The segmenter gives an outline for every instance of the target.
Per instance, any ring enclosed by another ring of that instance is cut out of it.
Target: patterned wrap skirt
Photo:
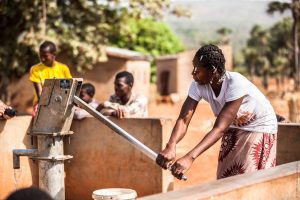
[[[217,179],[225,178],[236,175],[255,171],[272,167],[276,166],[276,156],[277,134],[253,132],[238,129],[230,128],[224,134],[222,138],[221,146],[218,160]]]

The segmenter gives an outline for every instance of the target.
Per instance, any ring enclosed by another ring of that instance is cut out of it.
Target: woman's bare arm
[[[235,118],[243,99],[243,97],[241,97],[241,98],[234,101],[228,102],[225,104],[222,110],[218,116],[214,125],[211,131],[207,133],[205,137],[189,152],[184,156],[179,159],[172,165],[172,169],[171,170],[173,175],[179,179],[181,179],[181,175],[187,171],[191,166],[193,162],[196,158],[197,157],[209,148],[219,140],[223,135],[225,131],[230,125]]]
[[[174,127],[169,141],[168,144],[171,144],[176,145],[185,135],[188,127],[196,108],[198,104],[198,102],[189,97],[187,97],[181,109],[181,111]]]
[[[168,167],[176,157],[176,144],[185,136],[188,126],[197,106],[198,102],[189,97],[187,97],[181,109],[181,110],[180,114],[172,131],[170,139],[165,148],[158,156],[156,160],[157,164],[164,168],[165,169],[169,168]]]
[[[217,118],[213,127],[211,131],[209,131],[200,143],[188,153],[194,160],[197,157],[214,144],[221,138],[226,130],[231,124],[235,118],[243,100],[243,97],[242,97],[238,99],[230,102],[225,103],[225,104],[223,108]]]

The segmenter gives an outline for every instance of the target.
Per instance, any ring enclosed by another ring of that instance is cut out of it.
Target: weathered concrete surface
[[[214,199],[218,199],[222,200],[227,199],[241,199],[245,200],[262,199],[300,199],[300,194],[299,173],[300,161],[297,162],[289,163],[265,170],[258,171],[258,172],[240,175],[196,186],[190,187],[175,191],[139,198],[141,200],[185,200],[208,199],[206,200]]]
[[[277,148],[277,165],[283,164],[291,162],[300,160],[300,124],[298,123],[281,123],[283,124],[279,124]]]
[[[120,187],[131,188],[137,191],[138,195],[141,196],[167,191],[173,189],[173,176],[168,172],[161,169],[151,160],[135,148],[120,136],[112,131],[100,122],[93,118],[88,118],[81,121],[74,121],[71,128],[75,133],[71,137],[71,143],[68,145],[68,136],[65,137],[65,149],[64,154],[74,156],[70,163],[65,163],[65,176],[66,199],[74,200],[91,199],[92,192],[97,189],[108,187]],[[14,175],[12,149],[23,149],[36,148],[36,140],[34,140],[34,146],[30,144],[30,136],[26,135],[31,119],[29,115],[6,120],[0,120],[0,127],[0,199],[4,199],[8,194],[18,188],[34,185],[38,187],[38,172],[37,163],[33,163],[28,157],[21,157],[20,163],[21,169],[16,171],[16,178],[17,182],[15,185]],[[146,145],[156,151],[160,151],[169,137],[173,123],[172,120],[164,119],[122,119],[124,120],[113,120],[127,131]]]
[[[72,199],[78,196],[78,199],[91,199],[91,191],[105,187],[111,187],[122,186],[134,189],[138,192],[139,197],[150,194],[158,193],[172,188],[173,180],[169,172],[161,170],[150,160],[132,147],[128,142],[93,118],[88,118],[80,122],[74,121],[71,128],[76,133],[71,138],[71,144],[68,144],[68,137],[65,138],[65,153],[74,156],[70,163],[65,163],[66,177],[66,199]],[[34,140],[34,146],[30,145],[30,136],[25,135],[31,120],[31,116],[19,116],[8,121],[0,119],[0,199],[4,199],[8,194],[18,188],[33,185],[38,186],[38,173],[37,164],[25,157],[21,157],[21,170],[16,170],[17,186],[15,186],[12,156],[12,149],[23,149],[36,148],[36,140]],[[171,120],[149,119],[126,119],[122,120],[115,120],[122,127],[154,150],[159,151],[166,143],[169,137],[173,123]],[[300,144],[299,124],[282,124],[279,126],[278,141],[278,150],[277,161],[281,164],[299,159],[300,151]],[[186,183],[187,187],[189,182],[197,177],[197,173],[211,174],[211,181],[215,178],[215,163],[218,153],[218,147],[209,150],[211,154],[203,154],[203,158],[205,162],[199,163],[199,166],[194,165],[187,175],[189,179]],[[183,139],[180,146],[179,144],[178,154],[183,155],[183,150],[192,145]],[[213,161],[211,155],[215,155]]]
[[[71,128],[75,133],[71,138],[71,144],[65,143],[65,153],[74,156],[70,164],[66,164],[65,168],[66,172],[66,195],[67,199],[74,200],[89,199],[94,190],[104,188],[115,188],[121,187],[133,189],[137,191],[138,196],[142,196],[162,192],[173,189],[173,178],[171,174],[160,169],[155,163],[142,153],[134,148],[130,143],[104,125],[93,118],[87,118],[79,122],[75,121]],[[172,125],[171,120],[155,119],[128,119],[116,120],[112,120],[129,133],[156,152],[160,151],[168,138],[171,131]]]
[[[36,148],[36,146],[31,146],[30,137],[25,134],[29,126],[31,120],[31,116],[21,116],[8,120],[0,120],[0,199],[4,199],[8,194],[18,188],[34,185],[34,186],[38,186],[38,171],[37,164],[33,163],[33,161],[28,159],[28,157],[20,157],[20,168],[14,171],[13,166],[13,155],[12,153],[13,149],[25,149]]]

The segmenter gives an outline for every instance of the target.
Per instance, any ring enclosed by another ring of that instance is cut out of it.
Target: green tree
[[[270,50],[268,54],[268,57],[272,66],[274,75],[278,75],[282,78],[293,75],[292,74],[293,70],[292,66],[293,54],[292,40],[289,33],[291,32],[292,28],[292,21],[289,17],[277,23],[270,28],[269,31],[270,36],[268,40],[268,45]]]
[[[250,37],[247,42],[247,46],[243,51],[243,52],[245,59],[244,58],[247,67],[248,65],[249,72],[251,79],[252,79],[254,75],[263,75],[265,85],[268,85],[268,79],[267,81],[268,73],[269,63],[267,60],[267,56],[268,48],[267,44],[269,35],[267,30],[263,29],[260,25],[256,25],[251,29],[250,33]]]
[[[298,0],[292,0],[292,2],[290,3],[284,3],[275,1],[271,2],[268,6],[267,12],[270,14],[277,12],[283,13],[284,11],[289,10],[292,12],[293,22],[292,31],[293,51],[293,57],[294,68],[296,72],[295,78],[296,82],[297,89],[299,89],[300,81],[300,75],[299,56],[299,40],[298,36],[299,32],[300,12],[300,1]]]
[[[292,28],[292,21],[290,18],[286,18],[267,29],[264,29],[260,26],[254,26],[251,31],[249,40],[247,42],[247,47],[243,49],[244,61],[248,67],[251,78],[255,75],[263,76],[263,83],[267,88],[268,82],[268,76],[275,76],[278,84],[283,83],[284,77],[292,75],[291,65],[292,55],[291,57],[292,48],[292,44],[291,39],[288,33],[289,33]]]
[[[69,55],[73,62],[72,65],[76,67],[79,72],[90,68],[93,64],[101,60],[101,56],[103,51],[102,45],[108,45],[116,42],[111,40],[111,35],[115,35],[127,33],[128,29],[127,21],[133,19],[141,19],[147,17],[152,17],[155,19],[161,19],[165,11],[170,9],[170,0],[131,0],[127,1],[113,0],[106,1],[92,0],[66,0],[62,1],[54,0],[33,0],[29,1],[11,0],[0,0],[0,35],[1,39],[0,44],[0,75],[13,79],[23,74],[29,70],[30,66],[38,61],[38,55],[37,55],[39,44],[44,40],[48,39],[54,41],[60,49]],[[1,80],[5,80],[2,76]]]
[[[281,50],[273,60],[273,65],[274,65],[277,67],[272,69],[274,69],[274,71],[273,73],[275,74],[277,87],[279,88],[284,85],[285,81],[284,81],[288,74],[290,74],[290,68],[288,68],[289,64],[290,63],[288,58],[286,55],[286,49],[281,49]]]
[[[119,36],[114,36],[109,38],[111,43],[121,48],[127,48],[136,51],[141,52],[152,57],[156,57],[162,55],[170,54],[174,54],[183,51],[184,47],[179,38],[175,36],[169,27],[164,23],[156,21],[152,19],[145,19],[135,20],[133,19],[128,21],[128,31],[118,35]],[[152,62],[151,71],[151,81],[155,83],[155,68]]]
[[[220,43],[226,45],[230,43],[230,39],[232,31],[231,29],[224,27],[223,27],[219,29],[218,28],[217,32],[221,37]]]
[[[244,56],[244,63],[245,61],[247,68],[248,66],[248,72],[250,76],[250,80],[254,80],[253,79],[255,75],[256,70],[257,62],[259,56],[257,50],[255,48],[247,47],[243,49],[242,52]]]
[[[121,1],[115,0],[108,1],[86,0],[62,1],[48,0],[37,0],[27,1],[9,0],[1,2],[0,19],[1,31],[0,35],[2,39],[1,41],[2,51],[0,57],[7,58],[4,66],[0,63],[1,66],[12,72],[11,75],[15,75],[19,72],[23,74],[33,62],[26,63],[25,58],[22,62],[14,56],[19,53],[19,57],[26,56],[29,50],[36,53],[39,43],[43,40],[48,39],[52,39],[60,46],[67,50],[74,59],[74,63],[79,70],[87,68],[99,58],[101,53],[101,44],[109,44],[107,39],[110,34],[117,31],[122,32],[126,27],[126,20],[129,18],[140,18],[144,15],[156,18],[160,18],[164,9],[169,6],[169,0],[164,0],[142,1],[134,0],[128,1],[128,5],[123,5]],[[24,48],[30,48],[24,53]]]
[[[118,38],[110,38],[111,43],[117,46],[122,48],[126,48],[144,53],[155,57],[160,55],[173,54],[178,52],[183,51],[184,47],[179,38],[175,36],[169,27],[164,23],[156,21],[152,19],[148,19],[134,20],[133,19],[128,22],[128,31],[125,33],[119,35]]]

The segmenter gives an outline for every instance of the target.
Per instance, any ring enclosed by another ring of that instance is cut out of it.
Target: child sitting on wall
[[[80,98],[85,102],[92,107],[96,109],[98,107],[99,103],[93,98],[95,94],[95,87],[90,83],[84,83],[81,88],[80,94]],[[86,117],[91,116],[88,112],[83,109],[79,107],[77,107],[75,111],[74,118],[75,119],[80,120]]]

